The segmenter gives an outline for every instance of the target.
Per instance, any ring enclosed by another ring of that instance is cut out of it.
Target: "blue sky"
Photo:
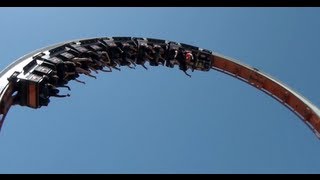
[[[177,69],[169,69],[165,67],[151,68],[147,71],[139,66],[135,71],[124,67],[121,72],[99,73],[97,80],[81,77],[87,85],[71,82],[71,97],[62,99],[51,99],[50,106],[35,110],[25,107],[13,107],[9,112],[0,136],[0,173],[320,173],[320,141],[297,116],[269,96],[242,82],[217,71],[203,72],[193,72],[191,80]],[[254,66],[284,82],[312,101],[315,105],[320,106],[318,76],[320,52],[320,8],[315,8],[0,8],[0,70],[4,68],[17,58],[39,48],[68,40],[104,36],[130,36],[160,38],[199,46],[235,58],[244,63]]]

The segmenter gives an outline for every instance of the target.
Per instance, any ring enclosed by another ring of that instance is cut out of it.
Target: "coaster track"
[[[145,65],[148,62],[150,66],[165,66],[172,69],[176,66],[188,76],[187,70],[208,71],[212,69],[222,72],[240,80],[262,91],[275,99],[285,106],[294,113],[320,138],[320,110],[308,100],[283,83],[253,67],[241,63],[236,60],[224,56],[195,46],[164,40],[149,38],[125,37],[103,37],[87,39],[75,40],[61,43],[34,51],[20,58],[12,63],[0,73],[0,131],[6,116],[11,106],[17,105],[30,107],[34,109],[49,105],[50,97],[65,97],[70,95],[59,95],[59,88],[70,88],[66,85],[72,80],[85,83],[77,79],[82,74],[95,78],[92,72],[102,71],[109,72],[116,70],[121,70],[120,67],[125,66],[134,69],[135,66],[140,65],[147,69]]]

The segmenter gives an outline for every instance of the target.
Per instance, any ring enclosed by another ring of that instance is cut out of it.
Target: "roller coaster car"
[[[64,52],[60,54],[57,55],[57,57],[58,57],[64,61],[71,61],[73,57],[74,59],[75,55],[71,53],[66,51],[67,52]]]
[[[97,39],[92,39],[88,40],[80,41],[81,42],[81,46],[90,50],[96,51],[100,51],[105,50],[106,47],[105,46],[102,39],[99,39],[95,38]]]
[[[22,106],[27,106],[33,108],[39,108],[43,105],[45,105],[47,104],[42,102],[44,101],[40,101],[41,86],[43,86],[44,82],[44,81],[43,77],[34,74],[30,74],[25,77],[19,78],[18,85],[18,91],[20,98],[20,102],[18,103]]]
[[[130,51],[134,52],[137,51],[137,47],[134,45],[136,45],[135,42],[130,39],[126,39],[122,41],[114,41],[114,43],[124,51]]]
[[[82,45],[74,44],[70,44],[67,46],[74,50],[78,52],[79,53],[84,53],[90,51],[86,48],[81,46]]]
[[[57,66],[62,63],[64,62],[60,59],[56,57],[48,58],[42,58],[43,54],[41,55],[42,54],[38,55],[37,55],[33,57],[33,58],[35,62],[40,61],[41,66],[49,68],[54,71],[58,70],[57,69]]]
[[[18,79],[18,75],[21,73],[17,71],[15,71],[7,80],[10,82],[16,83]]]
[[[113,41],[116,42],[127,42],[132,41],[132,38],[130,37],[112,37]]]
[[[198,54],[197,53],[197,57],[196,55],[194,61],[194,66],[196,70],[207,71],[209,71],[211,68],[212,63],[211,56],[212,56],[211,51],[205,50],[200,50]]]
[[[190,45],[182,43],[180,43],[181,47],[185,49],[186,50],[192,51],[192,52],[200,50],[199,49],[199,48],[195,46]]]
[[[68,44],[60,46],[59,46],[53,49],[49,50],[50,54],[50,57],[56,56],[56,55],[66,51]]]
[[[56,71],[56,66],[54,64],[47,62],[43,61],[41,64],[41,66],[43,66],[51,69],[55,71]]]
[[[64,75],[65,71],[65,64],[60,58],[56,57],[50,57],[52,58],[44,59],[43,60],[44,62],[40,65],[43,66],[44,66],[54,70],[55,72],[56,70],[57,76],[61,79],[63,79],[65,74]]]
[[[131,40],[136,43],[137,47],[139,43],[139,41],[148,41],[143,38],[137,37],[132,37]]]
[[[99,42],[99,38],[94,38],[93,39],[89,39],[78,41],[82,44],[80,45],[87,45],[94,44]]]
[[[134,38],[133,41],[137,43],[138,47],[141,46],[146,46],[147,48],[148,44],[148,41],[142,38]]]
[[[145,60],[148,59],[149,61],[148,57],[145,57],[147,56],[145,55],[150,56],[150,54],[152,51],[152,47],[149,45],[147,40],[141,39],[135,39],[138,45],[138,56],[141,56],[137,58],[141,58]]]
[[[181,49],[182,49],[180,44],[175,42],[169,42],[168,45],[168,49],[167,49],[169,53],[167,54],[169,55],[166,59],[170,60],[174,59],[175,53],[173,52],[178,51]]]
[[[175,57],[177,54],[177,53],[181,47],[180,44],[179,44],[175,42],[170,41],[169,43],[168,41],[168,47],[165,54],[166,64],[164,64],[168,67],[173,68],[175,64]]]
[[[163,43],[157,43],[149,42],[148,40],[148,44],[152,46],[155,51],[157,49],[163,52],[163,55],[165,53],[168,47],[168,46],[165,42]]]
[[[26,72],[28,72],[37,65],[37,61],[34,59],[28,63],[24,68],[23,66],[23,71]]]
[[[112,40],[108,40],[104,39],[100,42],[102,42],[102,44],[106,45],[108,47],[113,47],[117,46],[115,42]]]
[[[45,53],[40,53],[35,55],[34,54],[33,59],[37,59],[41,60],[43,57],[44,55],[45,57]]]
[[[50,76],[54,74],[54,71],[53,70],[49,68],[44,66],[38,65],[33,71],[32,73],[37,75],[41,76],[45,75]]]
[[[148,43],[157,44],[159,45],[166,44],[166,41],[164,40],[157,39],[151,38],[147,38]]]
[[[42,60],[46,62],[47,62],[51,64],[52,64],[57,67],[58,66],[61,64],[63,64],[63,62],[60,58],[56,57],[50,57],[52,58],[44,59]]]
[[[43,66],[51,69],[55,71],[57,71],[57,70],[62,68],[64,65],[63,61],[60,58],[54,57],[46,59],[41,59],[44,61],[41,64],[41,66]]]
[[[93,45],[85,46],[88,48],[94,51],[100,51],[104,50],[103,46],[102,46],[99,44],[91,44]]]
[[[108,53],[110,58],[114,60],[116,60],[121,59],[121,55],[123,52],[113,40],[107,40],[103,39],[103,41],[101,41],[103,45],[105,45],[107,53]]]

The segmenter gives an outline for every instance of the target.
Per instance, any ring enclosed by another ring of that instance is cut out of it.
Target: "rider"
[[[138,43],[138,52],[136,60],[136,64],[138,64],[142,66],[147,70],[147,67],[145,65],[146,59],[151,59],[153,58],[149,55],[150,51],[150,47],[147,43],[139,41],[138,40],[139,45]]]
[[[186,72],[188,69],[187,63],[186,61],[186,57],[187,53],[185,52],[186,51],[180,48],[178,51],[175,59],[178,61],[179,65],[179,69],[183,71],[187,76],[191,77],[191,75],[190,75]],[[188,58],[190,58],[190,54],[188,54]]]

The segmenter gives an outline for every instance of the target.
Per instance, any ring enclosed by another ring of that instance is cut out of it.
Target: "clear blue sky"
[[[69,83],[72,89],[70,98],[58,99],[52,98],[49,106],[36,110],[25,107],[13,107],[9,112],[0,136],[0,173],[320,173],[320,141],[297,116],[269,96],[242,82],[217,71],[203,72],[193,72],[191,80],[177,69],[169,69],[165,67],[151,68],[147,71],[139,66],[135,71],[124,67],[121,72],[99,73],[97,80],[81,77],[88,83],[84,85],[74,82]],[[320,106],[320,87],[319,83],[320,51],[320,8],[314,8],[0,8],[0,70],[4,68],[17,58],[36,49],[67,40],[104,36],[134,36],[160,38],[199,46],[237,59],[244,63],[254,66],[284,82],[312,101],[315,105]]]

